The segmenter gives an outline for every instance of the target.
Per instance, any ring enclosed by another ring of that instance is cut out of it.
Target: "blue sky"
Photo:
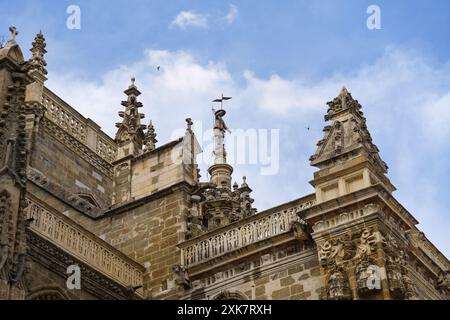
[[[26,55],[35,34],[42,28],[47,41],[48,86],[85,115],[94,119],[112,136],[124,90],[133,75],[142,93],[146,121],[153,119],[160,143],[167,142],[184,124],[184,119],[189,116],[205,128],[211,123],[210,101],[221,93],[233,95],[226,121],[231,128],[280,129],[280,170],[276,175],[264,176],[257,165],[235,166],[235,178],[247,175],[249,184],[253,187],[257,208],[261,210],[312,192],[308,183],[314,171],[308,160],[322,134],[325,103],[337,95],[343,84],[363,106],[373,138],[390,168],[388,176],[398,189],[394,195],[420,222],[419,228],[449,257],[450,249],[447,232],[450,228],[450,74],[450,3],[446,1],[374,1],[151,1],[0,1],[0,35],[8,36],[8,26],[15,25],[20,32],[18,41]],[[381,10],[381,30],[369,30],[366,26],[367,6],[377,4]],[[66,29],[67,7],[73,4],[81,8],[81,30]],[[206,166],[202,165],[204,177]]]

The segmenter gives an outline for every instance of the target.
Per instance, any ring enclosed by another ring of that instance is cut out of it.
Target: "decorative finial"
[[[233,190],[237,190],[238,188],[238,183],[235,181],[233,185]]]
[[[156,143],[159,141],[156,139],[157,133],[156,135],[155,129],[153,125],[151,119],[147,127],[147,131],[145,134],[144,144],[145,144],[144,152],[148,152],[154,150],[156,147]]]
[[[14,26],[11,26],[9,29],[9,30],[11,33],[11,38],[10,40],[14,42],[15,42],[16,38],[16,36],[20,33],[16,30],[18,29]]]
[[[136,80],[134,76],[131,79],[131,83],[128,87],[124,92],[126,95],[130,97],[131,95],[131,99],[133,99],[140,95],[141,93],[138,89],[135,83]]]
[[[346,87],[344,86],[343,86],[340,92],[340,96],[344,96],[348,94],[348,91]]]
[[[123,118],[122,122],[115,125],[119,128],[116,134],[115,140],[119,143],[127,142],[132,141],[136,142],[139,150],[135,152],[140,152],[144,143],[143,138],[145,135],[144,131],[147,126],[141,123],[141,119],[145,119],[145,115],[138,110],[143,106],[142,102],[138,101],[137,98],[141,93],[134,84],[134,77],[131,79],[132,83],[124,92],[127,96],[127,100],[121,101],[121,105],[125,107],[124,111],[119,112],[119,116]]]
[[[47,64],[44,57],[47,52],[45,48],[46,48],[45,38],[44,37],[42,33],[42,31],[40,31],[36,36],[33,43],[32,44],[32,48],[29,50],[32,52],[32,56],[30,60],[31,69],[34,70],[39,71],[44,77],[47,73],[46,66]]]

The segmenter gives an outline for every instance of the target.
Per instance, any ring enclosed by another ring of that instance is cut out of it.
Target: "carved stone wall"
[[[233,262],[219,268],[214,268],[207,272],[190,277],[192,285],[182,299],[216,299],[221,296],[233,297],[229,294],[237,293],[249,300],[295,300],[318,299],[322,291],[321,286],[319,265],[315,250],[299,242],[295,241],[289,244],[248,257],[238,258]]]
[[[109,223],[103,230],[99,230],[103,239],[133,259],[146,267],[146,272],[144,276],[144,295],[152,298],[171,297],[178,292],[179,288],[175,283],[176,277],[173,267],[181,264],[181,257],[180,250],[175,246],[185,238],[185,217],[188,200],[187,186],[179,185],[163,192],[156,198],[150,198],[146,200],[139,206],[132,208],[110,213]]]

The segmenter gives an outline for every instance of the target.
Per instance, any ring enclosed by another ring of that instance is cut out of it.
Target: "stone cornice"
[[[320,216],[340,210],[348,206],[360,203],[362,201],[369,201],[373,198],[378,198],[384,202],[392,211],[397,213],[397,214],[405,223],[411,227],[415,226],[418,222],[392,195],[391,193],[386,190],[384,186],[380,184],[377,184],[372,186],[350,193],[334,199],[323,202],[306,210],[304,217],[308,220],[315,220]]]
[[[183,141],[184,137],[181,137],[179,138],[164,144],[150,151],[144,153],[136,157],[132,157],[132,162],[136,162],[147,158],[165,149],[170,148],[175,146]]]
[[[185,192],[191,192],[194,186],[191,185],[185,181],[181,181],[151,194],[138,199],[133,199],[127,202],[118,204],[119,205],[109,207],[103,214],[93,219],[101,219],[112,215],[116,215],[133,209],[150,202],[167,196],[181,190]]]

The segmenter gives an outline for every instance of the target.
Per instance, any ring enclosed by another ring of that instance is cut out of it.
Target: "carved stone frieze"
[[[321,220],[316,222],[312,227],[312,228],[315,233],[320,232],[350,223],[357,220],[369,215],[377,213],[381,214],[380,207],[378,204],[370,203],[364,206],[363,208],[341,213],[334,217]]]
[[[320,263],[325,266],[350,260],[354,258],[358,258],[364,255],[370,255],[376,251],[376,245],[381,239],[376,231],[372,228],[366,228],[359,232],[348,232],[339,237],[327,240],[320,246],[318,254]]]

